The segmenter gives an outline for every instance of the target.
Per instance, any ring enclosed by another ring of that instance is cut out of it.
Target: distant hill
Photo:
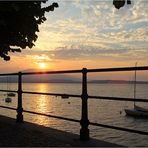
[[[103,83],[107,83],[118,84],[131,84],[135,83],[135,81],[121,80],[92,80],[88,82],[91,83],[101,83],[99,84]],[[136,84],[148,84],[148,81],[136,81]]]
[[[76,83],[81,81],[76,77],[66,74],[43,74],[41,75],[25,75],[22,77],[22,81],[25,83]],[[7,77],[0,77],[0,83],[14,83],[18,81],[18,76],[11,76]],[[27,70],[21,71],[25,73],[26,72],[39,72],[39,70],[34,69],[31,69]]]
[[[37,75],[23,76],[23,83],[80,83],[81,81],[81,80],[75,77],[61,74],[57,75],[58,74],[49,75],[46,74],[42,75]],[[89,81],[88,82],[88,83],[105,84],[134,84],[134,81],[120,80],[91,80]],[[18,76],[14,76],[12,77],[7,78],[7,77],[0,78],[0,83],[16,83],[18,78],[16,77]],[[148,81],[137,81],[136,84],[148,84]]]
[[[81,81],[81,79],[77,77],[71,75],[65,74],[44,74],[40,75],[24,75],[22,80],[25,83],[80,83]],[[88,83],[92,83],[105,84],[109,83],[110,84],[131,84],[135,83],[134,81],[122,80],[88,80]],[[0,77],[0,83],[16,83],[18,81],[18,77],[16,76],[10,76],[8,77]],[[21,71],[25,73],[28,72],[39,72],[39,70],[35,69],[29,69],[27,70]],[[136,84],[148,84],[148,81],[136,81]],[[52,71],[54,70],[50,70],[48,71]]]

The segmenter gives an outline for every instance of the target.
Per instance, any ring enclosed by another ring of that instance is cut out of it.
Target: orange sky
[[[117,67],[134,66],[137,61],[139,66],[148,65],[148,57],[147,59],[148,51],[148,25],[147,27],[148,21],[147,8],[148,2],[144,0],[132,1],[132,6],[126,6],[117,11],[113,6],[111,1],[87,1],[83,0],[79,1],[75,0],[69,1],[64,0],[62,1],[58,1],[60,7],[53,12],[46,14],[47,20],[45,23],[40,26],[40,31],[38,34],[38,39],[35,44],[36,46],[31,49],[24,49],[21,53],[11,54],[11,61],[6,62],[0,59],[0,69],[1,73],[8,72],[15,72],[24,70],[29,69],[40,69],[41,62],[45,64],[47,69],[55,70],[72,69],[82,69],[83,67],[92,68],[113,67]],[[51,4],[51,1],[46,4],[47,5]]]

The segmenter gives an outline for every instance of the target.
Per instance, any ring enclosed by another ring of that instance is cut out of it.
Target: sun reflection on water
[[[36,111],[45,113],[45,112],[49,111],[46,109],[50,107],[49,102],[49,100],[48,96],[42,95],[41,94],[38,98],[37,102],[37,106]]]
[[[52,110],[52,103],[51,98],[50,96],[42,95],[37,95],[36,97],[36,101],[33,102],[35,103],[34,106],[35,106],[34,111],[36,112],[43,113],[47,114],[48,113]],[[42,125],[46,123],[47,117],[38,115],[36,115],[32,118],[34,118],[35,122]],[[49,85],[41,83],[41,84],[35,86],[38,88],[36,88],[38,92],[48,92],[49,90]]]

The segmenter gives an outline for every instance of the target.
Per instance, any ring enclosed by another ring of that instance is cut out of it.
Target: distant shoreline
[[[134,81],[122,80],[88,80],[88,83],[99,84],[134,84],[135,82]],[[36,80],[38,81],[23,81],[23,83],[83,83],[80,81],[66,80],[58,80],[44,81],[40,81]],[[136,81],[136,84],[148,84],[148,81]],[[0,83],[17,83],[17,81],[5,82],[7,81],[0,81]]]

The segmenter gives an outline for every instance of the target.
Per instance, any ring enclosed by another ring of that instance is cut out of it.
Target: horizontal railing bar
[[[142,99],[134,98],[136,99],[132,98],[127,98],[121,97],[123,98],[119,97],[114,97],[100,96],[88,96],[88,98],[95,99],[111,100],[122,101],[129,101],[134,102],[132,101],[139,102],[148,102],[148,99],[144,99],[140,98]],[[45,95],[56,96],[60,96],[75,97],[81,97],[81,95],[66,94],[54,93],[48,93],[36,92],[22,91],[22,93],[28,94],[32,94]],[[19,91],[4,90],[0,90],[0,92],[12,92],[16,93]]]
[[[109,100],[123,101],[129,101],[134,102],[132,101],[139,102],[148,102],[148,99],[144,99],[140,98],[142,99],[134,98],[136,99],[132,98],[127,98],[121,97],[123,98],[119,97],[114,97],[100,96],[88,96],[88,98],[95,99]]]
[[[5,74],[0,74],[0,76],[9,76],[12,75],[10,76],[17,75],[19,74],[17,73],[3,73]]]
[[[108,72],[121,71],[133,71],[138,70],[136,71],[143,70],[148,70],[148,66],[143,66],[141,67],[125,67],[113,68],[109,68],[95,69],[87,69],[87,72]]]
[[[73,119],[59,116],[52,115],[41,113],[35,112],[33,111],[23,110],[23,112],[34,114],[39,115],[41,115],[54,118],[59,119],[70,121],[77,122],[78,122],[79,124],[80,120]]]
[[[0,92],[12,92],[17,93],[19,91],[11,90],[0,90]]]
[[[123,67],[113,68],[109,68],[93,69],[87,69],[87,72],[107,72],[122,71],[131,71],[138,70],[136,71],[143,70],[148,70],[148,66],[142,66],[140,67]],[[63,70],[59,71],[48,71],[32,72],[23,72],[20,74],[24,75],[28,75],[43,74],[53,74],[68,73],[82,73],[82,70]],[[5,74],[0,74],[0,76],[16,75],[18,75],[18,73],[3,73]]]
[[[81,97],[81,95],[79,95],[67,94],[53,93],[48,93],[36,92],[22,91],[22,93],[29,94],[33,94],[46,95],[57,96],[61,96],[74,97]]]
[[[118,130],[123,131],[134,133],[138,134],[147,135],[148,135],[148,132],[136,130],[125,128],[114,126],[108,125],[97,123],[90,122],[90,125],[102,127],[107,128]]]
[[[20,74],[25,75],[30,75],[43,74],[56,74],[69,73],[82,73],[82,70],[64,70],[60,71],[44,71],[40,72],[42,71],[38,72],[23,72]]]
[[[1,105],[0,107],[3,108],[9,109],[12,110],[16,110],[16,108],[4,106]]]
[[[123,131],[134,133],[138,134],[147,135],[148,135],[148,132],[147,132],[136,130],[125,128],[114,126],[103,124],[97,123],[89,122],[89,125],[97,126],[107,128],[118,130]],[[23,110],[23,112],[34,114],[39,115],[50,117],[58,119],[70,121],[79,123],[80,121],[80,120],[68,118],[59,116],[52,115],[41,113],[35,112],[33,111]],[[12,110],[16,110],[16,108],[4,106],[0,106],[2,108],[11,109]]]
[[[43,113],[35,112],[33,111],[23,110],[23,112],[28,113],[39,115],[50,117],[58,119],[70,121],[74,122],[78,122],[79,124],[80,120],[68,118],[59,116],[51,115]],[[2,108],[4,108],[12,110],[18,110],[16,108],[4,106],[0,106]]]

